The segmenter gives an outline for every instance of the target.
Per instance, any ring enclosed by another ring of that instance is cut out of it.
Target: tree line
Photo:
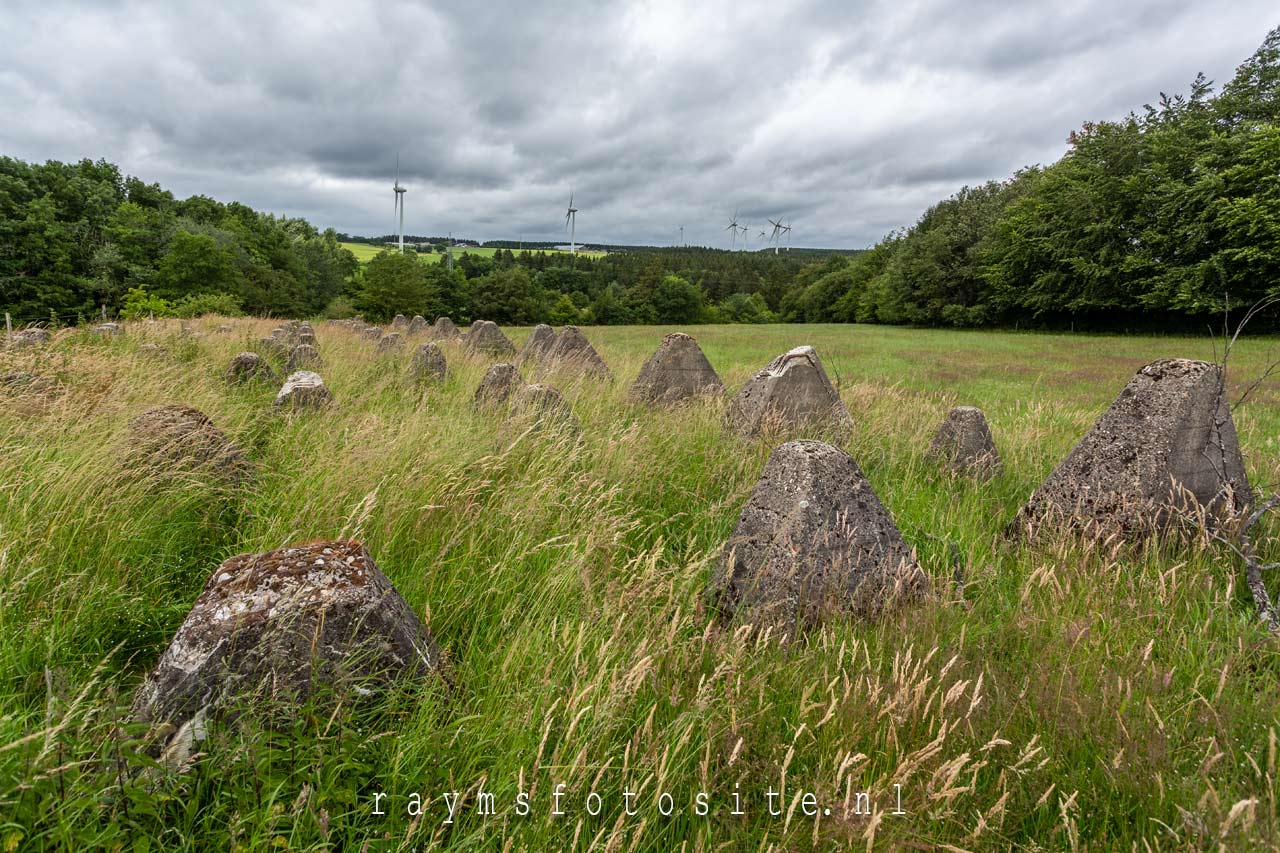
[[[36,165],[0,156],[0,306],[23,321],[71,322],[101,309],[128,314],[246,313],[279,316],[362,316],[380,322],[397,314],[449,315],[460,322],[481,318],[507,324],[689,324],[715,322],[860,322],[972,327],[1012,325],[1138,327],[1196,324],[1272,294],[1280,287],[1280,32],[1277,28],[1218,92],[1200,75],[1185,94],[1166,96],[1119,121],[1090,122],[1070,134],[1068,152],[1054,164],[1028,167],[1008,179],[963,189],[862,253],[823,253],[810,250],[738,252],[696,247],[626,248],[601,256],[543,252],[498,240],[492,258],[455,248],[455,269],[387,251],[361,266],[332,229],[322,232],[303,219],[284,218],[198,195],[182,200],[101,160]]]
[[[343,291],[358,266],[353,255],[339,245],[334,231],[320,232],[304,219],[279,218],[236,203],[225,204],[199,194],[181,201],[156,184],[124,176],[116,165],[103,161],[29,163],[0,156],[0,305],[22,321],[74,322],[77,317],[95,316],[103,306],[113,313],[130,307],[162,313],[242,313],[305,316],[318,314]]]
[[[445,314],[457,320],[488,319],[500,324],[525,325],[536,323],[602,325],[778,322],[777,307],[809,263],[798,256],[737,253],[720,250],[690,248],[686,249],[650,249],[595,256],[523,250],[498,249],[490,256],[455,251],[455,266],[423,263],[414,255],[386,251],[373,258],[353,280],[349,297],[333,307],[335,316],[360,314],[370,321],[384,322],[398,313],[431,316]]]
[[[929,209],[913,227],[890,234],[852,263],[833,263],[830,270],[784,296],[780,314],[788,320],[964,326],[1080,324],[1111,327],[1200,326],[1229,308],[1248,306],[1280,289],[1280,31],[1278,27],[1217,93],[1203,75],[1196,77],[1186,94],[1167,96],[1118,122],[1089,122],[1069,136],[1067,153],[1053,165],[1028,167],[1007,180],[964,189]]]

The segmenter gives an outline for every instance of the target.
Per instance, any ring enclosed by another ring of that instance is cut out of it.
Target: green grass
[[[360,243],[344,243],[339,244],[355,254],[357,261],[362,264],[366,263],[382,251],[386,247]],[[491,258],[498,249],[481,247],[455,248],[455,261],[464,252],[477,256]],[[429,263],[439,263],[444,256],[437,253],[419,255],[421,259]],[[581,250],[577,254],[589,257],[603,257],[605,252]],[[553,249],[532,250],[541,251],[551,254],[569,254],[565,251]],[[518,254],[520,250],[511,250]]]
[[[1277,642],[1256,622],[1234,558],[1202,542],[1143,547],[1050,540],[1030,548],[999,536],[1019,506],[1142,364],[1164,356],[1213,357],[1208,339],[1063,336],[836,326],[703,327],[692,330],[731,391],[777,354],[803,342],[816,345],[859,426],[845,443],[936,581],[938,597],[876,623],[831,621],[785,644],[716,623],[702,597],[712,565],[772,447],[738,442],[719,428],[719,404],[673,412],[633,411],[625,390],[667,328],[587,328],[617,377],[613,386],[562,385],[584,427],[581,442],[516,435],[469,405],[485,364],[447,346],[451,376],[441,388],[417,390],[405,376],[409,353],[378,356],[372,343],[329,325],[316,327],[335,409],[292,419],[271,414],[272,387],[226,388],[219,375],[230,357],[270,330],[268,321],[237,321],[236,335],[217,335],[209,317],[185,340],[173,325],[134,326],[118,341],[64,331],[45,353],[0,353],[2,370],[37,369],[60,379],[56,396],[0,398],[0,850],[35,849],[420,849],[738,850],[925,849],[1279,849],[1276,779],[1280,664]],[[216,730],[201,761],[185,775],[152,770],[117,727],[133,689],[164,648],[214,567],[229,555],[339,534],[359,538],[447,650],[458,688],[407,688],[377,708],[303,709],[287,731]],[[148,407],[176,401],[205,410],[258,464],[253,487],[230,493],[195,480],[158,486],[119,468],[127,421]],[[984,407],[1006,464],[1004,474],[983,486],[937,473],[923,455],[933,428],[956,403]],[[1254,481],[1280,482],[1280,398],[1273,382],[1235,414]],[[1280,345],[1245,339],[1232,358],[1236,391],[1260,371]],[[969,580],[958,602],[944,546],[924,532],[958,545]],[[882,813],[876,818],[845,813],[845,800],[866,789]],[[497,795],[498,816],[474,814],[480,787]],[[465,793],[455,821],[446,825],[442,792]],[[832,816],[804,817],[798,802],[807,790]],[[432,797],[419,821],[403,811],[413,791]],[[169,346],[166,362],[136,352],[147,338]],[[593,788],[604,797],[600,817],[585,815],[583,799]],[[566,817],[551,817],[551,792],[564,782]],[[530,817],[512,811],[520,787],[533,793]],[[767,814],[765,792],[781,790],[782,817]],[[711,817],[693,813],[694,792],[710,794]],[[622,813],[622,790],[636,791],[637,816]],[[735,788],[747,798],[745,816],[728,814]],[[1270,525],[1261,546],[1268,560],[1280,556]],[[677,812],[662,817],[655,799],[671,792]],[[390,793],[384,818],[370,814],[378,791]],[[897,782],[907,816],[889,815]]]

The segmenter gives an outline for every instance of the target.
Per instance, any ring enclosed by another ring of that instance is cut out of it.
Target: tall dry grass
[[[0,392],[0,849],[86,848],[766,850],[911,848],[988,849],[1273,849],[1280,845],[1276,807],[1278,644],[1255,621],[1235,563],[1207,542],[1140,546],[1051,540],[1030,548],[999,536],[1013,512],[1143,362],[1169,355],[1210,356],[1208,340],[958,333],[834,326],[721,327],[692,330],[732,391],[773,356],[803,342],[817,346],[859,426],[845,442],[933,576],[937,597],[875,624],[835,621],[788,639],[716,622],[703,600],[710,569],[772,447],[730,438],[719,426],[719,404],[655,413],[626,406],[625,389],[666,329],[588,329],[617,383],[558,381],[582,425],[580,433],[520,430],[471,407],[470,396],[488,363],[447,346],[451,374],[442,386],[419,388],[408,378],[409,349],[390,355],[343,329],[317,325],[324,376],[338,402],[326,412],[284,417],[270,410],[274,386],[227,387],[220,370],[272,327],[268,321],[240,320],[228,336],[208,317],[183,336],[176,324],[132,325],[119,340],[64,330],[48,350],[0,354],[2,370],[33,369],[58,380],[50,393]],[[215,565],[229,555],[339,534],[359,539],[436,634],[457,676],[457,690],[404,690],[377,709],[304,707],[288,731],[220,730],[190,773],[149,771],[120,707],[161,652]],[[171,402],[204,410],[256,463],[253,482],[231,490],[200,476],[161,480],[122,465],[129,420],[146,408]],[[983,485],[939,474],[923,457],[932,429],[955,403],[983,406],[1005,459],[1005,474]],[[1279,408],[1272,388],[1236,413],[1254,479],[1277,482]],[[1265,365],[1269,343],[1246,341],[1234,354],[1237,385]],[[960,600],[946,542],[961,553],[967,581]],[[407,814],[410,793],[429,798],[422,816]],[[496,796],[497,815],[476,814],[486,792]],[[598,817],[585,812],[590,790],[603,797]],[[515,815],[519,791],[530,795],[531,815]],[[138,351],[149,340],[166,346],[166,358]],[[695,814],[696,793],[706,793],[711,815]],[[460,794],[453,823],[441,795]],[[669,818],[658,809],[664,791],[676,807]],[[551,814],[559,784],[565,816]],[[372,814],[378,791],[388,815]]]

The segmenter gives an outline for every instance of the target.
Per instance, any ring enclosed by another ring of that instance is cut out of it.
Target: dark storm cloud
[[[480,238],[560,239],[568,191],[574,190],[582,239],[603,242],[672,242],[683,224],[689,242],[728,243],[724,223],[734,210],[753,227],[779,216],[795,220],[798,245],[865,246],[963,185],[1004,178],[1020,167],[1060,157],[1068,133],[1086,120],[1117,118],[1166,92],[1182,91],[1199,70],[1223,82],[1276,23],[1271,5],[1253,0],[1217,5],[1161,1],[1008,4],[1003,0],[768,3],[748,0],[694,4],[651,0],[637,3],[395,2],[252,3],[16,2],[1,7],[0,152],[30,160],[105,157],[180,194],[204,193],[357,233],[382,234],[392,229],[391,180],[398,152],[407,186],[406,228],[415,234],[452,232]]]

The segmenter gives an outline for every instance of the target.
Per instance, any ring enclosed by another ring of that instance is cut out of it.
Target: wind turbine
[[[789,222],[784,228],[784,229],[786,235],[787,245],[788,252],[790,248],[791,234],[793,222]]]
[[[403,254],[404,246],[404,195],[407,191],[407,188],[400,185],[398,180],[399,166],[399,156],[397,153],[396,164],[396,174],[394,186],[395,200],[395,209],[398,214],[399,223],[398,228],[398,249]]]
[[[784,227],[781,222],[781,218],[777,221],[770,219],[766,220],[774,227],[770,235],[770,242],[774,242],[775,256],[778,252],[778,243],[781,241],[777,239],[782,231]]]
[[[735,209],[735,212],[731,218],[728,225],[725,230],[731,230],[733,237],[733,249],[736,250],[736,240],[738,233],[739,225],[737,221],[738,212]]]
[[[576,244],[575,240],[576,220],[576,214],[579,210],[573,206],[573,193],[571,189],[571,193],[566,215],[566,227],[569,229],[571,238],[571,254],[576,255]]]

